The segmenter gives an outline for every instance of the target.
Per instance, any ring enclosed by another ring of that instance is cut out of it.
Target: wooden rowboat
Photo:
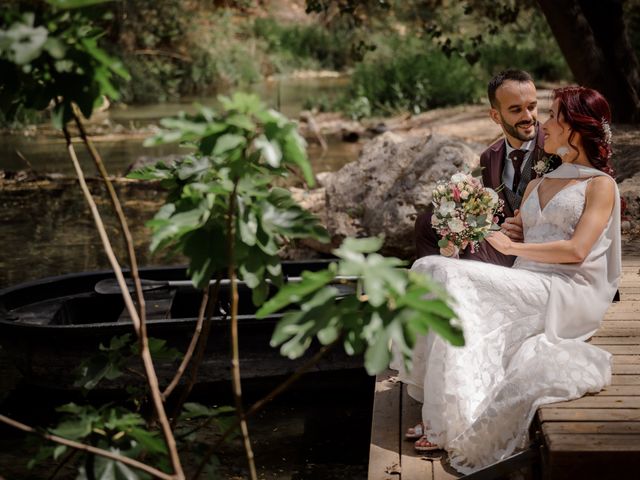
[[[133,327],[120,293],[105,294],[96,292],[96,283],[114,277],[112,272],[103,271],[71,274],[43,279],[0,290],[0,345],[11,358],[29,384],[60,389],[72,388],[75,378],[74,371],[82,361],[96,354],[100,344],[107,345],[113,337],[130,333],[134,337]],[[281,356],[278,350],[269,345],[273,329],[282,314],[276,314],[263,319],[256,319],[250,291],[245,285],[239,284],[239,331],[242,377],[249,378],[289,375],[319,348],[314,344],[302,358],[293,361]],[[166,340],[168,345],[184,353],[195,329],[202,294],[190,284],[160,288],[145,292],[148,336]],[[229,287],[224,285],[220,289],[204,359],[199,371],[198,382],[213,382],[230,379]],[[348,356],[339,348],[334,348],[310,371],[326,371],[362,368],[362,358]],[[140,277],[151,280],[187,280],[184,267],[141,268]],[[286,277],[299,276],[303,270],[317,271],[326,267],[329,260],[283,262],[283,272]],[[165,362],[157,361],[156,368],[161,384],[171,379],[180,361]],[[126,375],[118,379],[101,384],[101,388],[121,388],[135,380],[133,375]]]

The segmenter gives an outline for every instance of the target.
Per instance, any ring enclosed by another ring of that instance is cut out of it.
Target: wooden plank
[[[390,473],[400,468],[400,417],[401,395],[401,383],[396,381],[395,374],[392,370],[388,370],[376,376],[371,436],[368,477],[369,480],[397,480],[397,474]]]
[[[636,385],[611,385],[596,394],[598,396],[640,396],[640,386]]]
[[[627,301],[623,300],[623,301],[616,303],[611,304],[607,312],[616,311],[640,311],[640,302],[636,301]]]
[[[630,409],[622,408],[618,409],[600,408],[561,408],[541,407],[538,411],[538,417],[541,422],[566,421],[572,421],[576,422],[587,421],[600,421],[619,422],[640,421],[640,409]]]
[[[547,422],[543,424],[544,433],[548,435],[561,434],[640,434],[640,421],[636,422],[610,422],[602,421],[596,422],[587,421],[583,422]]]
[[[626,396],[599,396],[586,396],[570,401],[555,403],[552,405],[556,408],[608,408],[615,409],[619,408],[626,409],[636,408],[640,409],[640,397]]]
[[[612,385],[640,385],[640,375],[635,375],[613,374],[612,377]]]
[[[462,475],[455,471],[448,463],[446,454],[442,454],[439,458],[433,460],[433,468],[434,480],[451,480],[456,479],[462,477]],[[419,479],[415,479],[407,478],[403,480],[421,480]]]
[[[634,292],[631,288],[627,289],[623,288],[625,287],[620,287],[619,292],[620,290],[621,299],[623,302],[626,301],[639,301],[640,299],[640,288],[636,287],[634,287],[635,291]]]
[[[610,451],[625,452],[640,452],[640,434],[627,434],[623,435],[609,434],[556,434],[545,436],[548,448],[554,452],[570,451],[593,452],[606,452]],[[545,427],[543,424],[543,433]]]
[[[608,325],[604,324],[598,331],[597,333],[602,336],[613,337],[624,337],[637,336],[640,332],[639,328],[629,328],[609,327]]]
[[[630,345],[596,345],[600,348],[614,355],[629,356],[640,356],[640,345]]]
[[[417,453],[413,447],[413,441],[408,441],[403,439],[401,442],[401,478],[409,480],[416,479],[433,479],[433,466],[432,461],[424,459]],[[403,437],[408,428],[413,427],[421,422],[421,412],[422,408],[421,404],[409,396],[406,385],[402,385],[401,400],[401,434]]]
[[[606,319],[603,323],[603,328],[624,328],[634,330],[640,335],[640,321],[635,320],[615,319]]]
[[[640,336],[616,337],[601,336],[598,331],[595,336],[590,339],[588,343],[595,345],[640,345]]]
[[[640,365],[636,364],[624,364],[616,363],[614,356],[614,360],[612,372],[614,374],[631,374],[635,375],[640,374]]]
[[[615,310],[613,311],[608,311],[605,315],[604,322],[606,323],[610,321],[633,321],[633,326],[640,326],[640,313],[633,311],[627,311],[629,312]]]
[[[621,354],[617,354],[613,356],[613,363],[614,365],[619,364],[636,364],[640,363],[640,356],[636,354],[627,355]]]

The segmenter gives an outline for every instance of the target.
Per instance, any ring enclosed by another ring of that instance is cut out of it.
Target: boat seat
[[[148,320],[156,320],[169,319],[174,299],[175,299],[177,288],[162,288],[145,292],[144,291],[146,318]],[[126,307],[125,307],[119,317],[117,322],[126,322],[130,323],[132,320]],[[134,305],[138,306],[134,295],[132,295],[134,301]]]

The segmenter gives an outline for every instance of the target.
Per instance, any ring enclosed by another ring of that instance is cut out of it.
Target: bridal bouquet
[[[496,214],[501,213],[503,208],[503,202],[494,190],[483,186],[480,180],[469,174],[458,172],[453,175],[450,180],[439,182],[433,192],[432,200],[433,206],[432,225],[442,239],[437,243],[442,253],[446,254],[444,248],[451,243],[455,254],[469,247],[473,253],[480,243],[491,230],[498,229]]]

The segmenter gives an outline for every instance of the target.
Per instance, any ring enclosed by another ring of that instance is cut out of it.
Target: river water
[[[0,190],[0,223],[2,230],[3,247],[0,251],[0,289],[28,280],[77,271],[101,269],[109,267],[87,207],[76,182],[70,181],[44,181],[40,182],[28,182],[12,186],[6,183]],[[157,122],[160,118],[175,115],[180,111],[195,112],[194,102],[215,107],[216,97],[186,99],[178,103],[129,107],[114,106],[109,111],[109,131],[117,134],[97,138],[96,145],[110,174],[123,176],[134,161],[141,157],[158,158],[185,152],[178,145],[170,145],[148,148],[142,146],[144,135],[129,135],[117,137],[118,125],[128,129],[139,129]],[[74,175],[61,135],[6,135],[0,135],[0,170],[15,171],[26,169],[28,164],[36,173],[61,173],[67,176]],[[345,77],[333,78],[293,79],[264,83],[253,88],[269,106],[279,109],[290,118],[296,118],[308,98],[335,98],[345,90],[348,81]],[[160,206],[163,198],[156,190],[125,185],[118,187],[135,241],[140,265],[183,263],[183,258],[172,258],[166,253],[151,257],[147,249],[149,232],[144,225]],[[335,171],[348,162],[357,158],[360,145],[329,138],[329,149],[324,153],[317,144],[310,144],[308,150],[314,172]],[[117,238],[118,228],[99,182],[93,182],[93,187],[110,233],[114,233],[116,250],[122,252],[121,243]],[[85,150],[79,145],[77,150],[87,176],[95,176],[97,171]]]

